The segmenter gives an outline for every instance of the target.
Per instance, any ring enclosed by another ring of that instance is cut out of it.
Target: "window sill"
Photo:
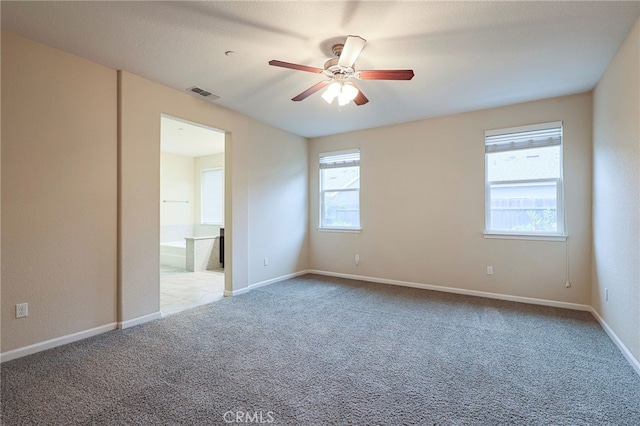
[[[343,233],[359,233],[361,232],[361,228],[318,228],[316,229],[320,232],[324,232]]]
[[[484,238],[489,239],[500,239],[523,240],[552,241],[557,242],[562,242],[567,240],[568,235],[549,235],[527,234],[508,234],[500,233],[484,232],[483,234]]]

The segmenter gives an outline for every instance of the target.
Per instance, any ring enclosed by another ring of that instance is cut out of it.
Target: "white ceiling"
[[[640,14],[640,2],[592,1],[551,2],[511,1],[438,2],[434,1],[336,1],[94,2],[1,2],[2,28],[114,68],[125,70],[180,90],[197,85],[221,97],[214,103],[302,136],[313,137],[592,90]],[[412,81],[361,81],[357,84],[371,102],[360,107],[350,104],[340,110],[325,103],[318,92],[300,103],[289,99],[323,79],[321,75],[269,66],[271,58],[320,68],[330,56],[331,45],[349,35],[359,35],[369,41],[355,65],[359,69],[413,69],[416,75]],[[233,57],[224,55],[229,50],[237,52]]]
[[[166,115],[161,116],[161,151],[192,157],[197,157],[214,154],[223,153],[225,148],[225,135],[223,131],[181,119]]]

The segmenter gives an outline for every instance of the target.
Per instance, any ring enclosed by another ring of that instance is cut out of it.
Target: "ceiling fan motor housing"
[[[325,62],[324,67],[323,73],[330,77],[334,77],[339,75],[343,75],[346,78],[355,76],[355,64],[350,67],[345,67],[338,64],[339,57],[329,59],[329,60]]]

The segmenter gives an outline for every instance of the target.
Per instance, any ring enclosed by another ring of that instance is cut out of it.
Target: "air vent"
[[[207,100],[212,101],[216,100],[220,98],[220,96],[215,95],[208,91],[197,86],[194,86],[187,89],[186,90],[194,94],[207,99]]]

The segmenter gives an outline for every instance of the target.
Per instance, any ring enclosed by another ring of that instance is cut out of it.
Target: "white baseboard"
[[[63,336],[12,350],[0,354],[0,362],[8,361],[56,347],[84,339],[113,330],[117,329],[117,323],[114,322],[109,324]]]
[[[539,305],[563,308],[584,311],[591,311],[591,307],[587,305],[552,300],[510,295],[474,290],[472,290],[418,283],[396,280],[331,272],[318,270],[309,270],[308,273],[372,282],[424,289],[429,290],[466,295],[516,302]]]
[[[596,308],[591,307],[590,311],[599,322],[600,324],[622,353],[627,360],[639,376],[640,374],[640,361],[634,357],[630,351],[613,330],[607,323],[599,314],[595,309]]]
[[[118,329],[124,329],[128,328],[148,322],[161,318],[161,312],[160,311],[142,316],[129,320],[123,321],[118,323]]]
[[[239,295],[255,289],[261,287],[292,278],[310,273],[309,269],[281,276],[249,285],[250,286],[240,289],[231,291],[227,290],[224,291],[224,296],[226,297]]]
[[[307,269],[302,271],[300,271],[271,279],[252,284],[249,287],[252,291],[253,289],[272,284],[278,282],[293,278],[310,273]]]
[[[587,305],[518,296],[507,295],[481,291],[464,289],[387,279],[317,270],[305,270],[256,283],[242,289],[232,291],[224,290],[224,296],[236,296],[257,288],[306,274],[314,274],[409,287],[495,299],[578,310],[591,312],[631,365],[638,375],[640,375],[640,361],[636,359],[612,329],[593,307]],[[0,363],[8,361],[107,332],[117,329],[124,329],[155,320],[161,318],[161,312],[157,312],[129,320],[109,324],[12,350],[0,354]]]
[[[244,288],[230,291],[225,289],[223,294],[224,294],[225,297],[237,296],[238,295],[246,293],[250,291],[250,287],[246,287]]]
[[[0,354],[0,362],[3,362],[29,355],[59,346],[77,341],[110,331],[117,329],[124,329],[160,318],[162,313],[157,312],[152,314],[147,315],[130,320],[117,323],[111,323],[98,327],[45,341],[24,347],[8,351]]]

